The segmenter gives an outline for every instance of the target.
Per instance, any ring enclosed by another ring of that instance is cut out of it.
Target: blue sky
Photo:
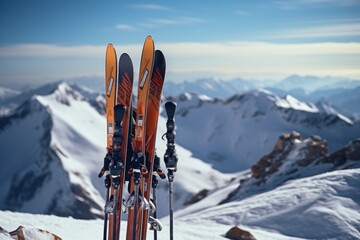
[[[0,2],[0,82],[4,84],[41,83],[63,79],[90,76],[102,76],[104,69],[104,56],[107,43],[111,42],[115,45],[119,55],[123,52],[129,52],[137,71],[143,41],[147,35],[152,35],[158,48],[163,50],[168,62],[168,79],[176,81],[190,80],[202,77],[217,77],[226,79],[237,77],[260,79],[279,79],[291,74],[343,76],[360,80],[360,0],[317,0],[219,1],[149,1],[145,2],[131,1],[46,1],[42,0],[26,1],[13,0]]]

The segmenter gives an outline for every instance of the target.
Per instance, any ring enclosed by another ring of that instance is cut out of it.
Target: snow
[[[314,104],[302,102],[292,97],[281,98],[264,89],[249,91],[240,95],[236,95],[225,101],[218,100],[202,101],[196,94],[192,94],[192,99],[188,101],[180,96],[176,100],[178,104],[176,119],[178,128],[177,143],[190,150],[194,156],[201,159],[219,171],[229,173],[244,170],[250,167],[264,155],[272,150],[275,139],[285,132],[298,131],[304,138],[313,135],[319,135],[328,141],[330,151],[334,151],[359,136],[360,124],[351,122],[340,114],[320,112]]]
[[[97,177],[99,171],[102,166],[106,151],[105,147],[106,139],[105,117],[96,110],[81,93],[86,90],[71,86],[66,83],[60,83],[56,86],[51,86],[42,91],[33,91],[38,93],[29,99],[29,116],[15,120],[0,133],[0,142],[3,149],[1,154],[17,161],[10,161],[0,170],[1,188],[5,193],[1,195],[0,202],[3,209],[7,209],[5,200],[9,195],[9,189],[12,177],[20,173],[19,181],[30,171],[33,180],[44,175],[46,184],[34,187],[36,194],[28,199],[21,200],[22,211],[34,213],[44,213],[51,206],[54,197],[57,197],[57,210],[68,209],[75,200],[83,202],[90,200],[94,203],[89,210],[98,216],[103,214],[99,211],[104,205],[104,180]],[[191,196],[204,189],[223,186],[232,176],[221,173],[199,159],[194,157],[191,152],[177,145],[177,152],[179,159],[178,170],[175,174],[175,181],[174,186],[177,192],[175,199],[175,209],[181,208],[183,203],[188,200]],[[167,214],[167,181],[160,181],[158,192],[159,206],[158,215],[163,216]],[[166,142],[160,138],[166,131],[166,119],[160,116],[159,120],[156,146],[158,155],[162,158],[165,152]],[[87,96],[97,99],[102,98],[89,92],[85,92]],[[46,165],[50,159],[51,164],[44,169],[40,165]],[[48,142],[43,141],[44,135],[47,135]],[[74,193],[72,189],[74,185],[78,190]],[[22,151],[16,151],[20,144]],[[22,137],[17,139],[20,131]],[[51,157],[47,156],[48,152],[52,153]],[[162,160],[162,168],[166,171]],[[56,194],[62,192],[61,197]],[[44,123],[48,124],[46,129]]]
[[[346,169],[322,174],[289,182],[273,190],[256,195],[241,201],[236,201],[208,208],[181,216],[175,216],[175,239],[223,239],[223,235],[233,226],[238,226],[249,231],[259,240],[278,239],[360,239],[360,216],[360,169]],[[19,224],[29,227],[34,227],[47,230],[65,239],[101,239],[103,220],[79,220],[54,216],[36,215],[0,211],[0,226],[8,230],[16,229]],[[159,233],[159,239],[167,239],[169,232],[168,217],[161,219],[164,226],[163,231]],[[125,236],[126,222],[122,222],[121,237]]]
[[[261,156],[270,151],[276,138],[286,129],[294,130],[297,123],[280,121],[285,114],[283,110],[294,110],[300,120],[306,119],[303,114],[316,114],[314,105],[304,103],[292,97],[280,98],[265,90],[259,90],[236,96],[226,102],[217,102],[209,97],[193,94],[185,94],[184,102],[179,104],[179,111],[176,117],[177,127],[176,148],[179,159],[178,170],[175,174],[175,239],[224,239],[223,235],[232,227],[237,225],[250,232],[258,239],[360,239],[360,217],[360,168],[337,170],[327,173],[330,164],[301,169],[299,179],[289,180],[281,174],[290,170],[307,142],[296,141],[294,150],[278,171],[267,179],[267,186],[261,186],[257,189],[250,185],[246,192],[233,201],[218,205],[219,203],[240,186],[240,180],[250,177],[250,169],[240,172],[238,166],[245,163],[250,165]],[[78,89],[63,83],[45,94],[35,94],[24,108],[28,106],[28,113],[12,119],[11,123],[0,131],[1,159],[17,159],[8,161],[0,170],[0,188],[4,194],[0,196],[0,203],[5,202],[11,181],[16,183],[30,172],[37,176],[42,176],[44,169],[48,171],[43,185],[31,185],[34,189],[34,196],[23,202],[16,210],[37,213],[44,212],[49,204],[59,191],[65,193],[57,199],[62,203],[57,208],[66,208],[72,205],[74,198],[84,202],[90,199],[96,203],[89,209],[96,214],[103,214],[96,206],[102,207],[104,203],[103,195],[104,189],[103,180],[96,178],[105,153],[106,128],[105,119],[89,102],[85,96],[102,100],[101,96],[92,95],[84,89]],[[8,230],[14,230],[20,225],[48,230],[65,239],[102,239],[103,220],[81,220],[64,217],[0,211],[0,226]],[[158,213],[164,226],[163,231],[159,233],[159,239],[168,239],[168,186],[166,180],[160,181],[158,191]],[[162,158],[167,143],[160,138],[166,131],[166,118],[159,116],[156,146],[158,155]],[[331,126],[322,132],[341,138],[348,131],[356,131],[339,124]],[[182,204],[195,194],[205,189],[209,191],[204,199],[185,208]],[[74,195],[69,189],[72,185],[81,186],[82,195]],[[126,223],[124,220],[121,230],[122,240],[125,234]],[[49,137],[49,144],[44,143],[44,135]],[[353,163],[343,168],[360,167]],[[231,159],[236,164],[228,164],[227,159]],[[6,239],[4,234],[0,234],[0,239]],[[232,174],[223,174],[219,169]],[[302,130],[310,134],[305,126]],[[337,116],[344,122],[347,120]],[[165,167],[161,160],[165,172]]]

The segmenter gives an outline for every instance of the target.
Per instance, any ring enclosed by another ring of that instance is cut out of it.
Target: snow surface
[[[277,188],[241,201],[236,201],[216,206],[175,218],[175,239],[223,239],[223,235],[233,226],[237,225],[244,229],[250,231],[258,240],[279,239],[360,239],[360,169],[345,169],[291,181]],[[14,230],[20,225],[45,229],[65,239],[101,239],[103,220],[79,220],[54,216],[36,215],[0,211],[0,226],[8,230]],[[162,219],[163,231],[159,233],[159,239],[167,239],[169,232],[168,217]],[[123,221],[121,231],[122,240],[125,233],[126,222]],[[149,236],[153,233],[149,232]]]

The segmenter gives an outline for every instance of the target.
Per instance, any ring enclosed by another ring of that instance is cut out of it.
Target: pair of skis
[[[150,199],[151,187],[155,185],[156,179],[152,180],[154,168],[161,178],[165,178],[155,156],[155,145],[157,124],[159,112],[161,96],[165,73],[165,59],[161,51],[155,49],[153,39],[149,35],[145,41],[141,58],[138,85],[138,96],[135,122],[133,126],[132,105],[133,67],[129,56],[125,53],[121,55],[119,62],[119,71],[117,75],[116,54],[114,47],[109,43],[106,54],[106,68],[105,72],[107,129],[107,153],[104,159],[104,166],[98,177],[106,174],[105,178],[106,196],[104,228],[103,239],[118,240],[120,227],[121,216],[122,196],[125,177],[129,180],[129,191],[130,195],[126,203],[128,211],[128,221],[126,239],[146,239],[147,225],[149,221],[153,229],[160,230],[162,224],[153,216],[149,216],[151,212],[156,212],[156,207]],[[128,149],[132,150],[132,158],[128,157]],[[131,137],[133,127],[135,129],[133,139]]]
[[[105,73],[105,86],[106,108],[107,132],[107,152],[104,161],[103,167],[98,176],[101,177],[105,174],[106,201],[105,206],[105,213],[103,239],[115,240],[119,239],[119,234],[121,218],[122,195],[125,176],[126,159],[128,144],[128,136],[131,129],[132,111],[133,66],[129,54],[123,53],[119,60],[119,68],[117,65],[117,58],[115,49],[112,44],[108,44],[106,52]]]

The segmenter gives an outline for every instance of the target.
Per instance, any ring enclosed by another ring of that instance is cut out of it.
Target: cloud
[[[225,78],[238,77],[267,78],[284,77],[290,74],[303,74],[326,75],[360,78],[360,43],[297,43],[291,44],[260,42],[225,41],[227,42],[188,42],[166,43],[156,42],[156,48],[163,51],[167,60],[167,70],[174,79],[180,80],[187,76],[212,76]],[[9,67],[6,62],[15,63],[26,62],[27,68],[31,70],[30,75],[43,73],[46,68],[52,74],[49,69],[58,69],[57,77],[75,75],[80,75],[87,71],[95,74],[102,75],[106,46],[89,45],[81,46],[66,46],[42,44],[20,44],[0,47],[0,59],[7,59],[2,68]],[[119,45],[114,43],[115,47],[121,47],[121,52],[127,52],[133,60],[135,73],[137,73],[141,55],[142,45]],[[48,66],[54,62],[48,58],[56,60],[56,66]]]
[[[152,4],[133,4],[128,6],[130,6],[130,7],[138,9],[147,10],[156,10],[169,11],[173,9],[170,8],[162,5]]]
[[[47,44],[18,44],[5,46],[0,47],[0,57],[6,58],[7,57],[13,58],[32,57],[94,57],[98,56],[104,52],[103,47],[91,45],[67,46]]]
[[[343,24],[331,25],[321,26],[306,28],[299,28],[295,30],[291,29],[292,30],[287,30],[275,32],[262,37],[269,39],[295,39],[304,38],[304,39],[308,38],[341,37],[349,37],[360,36],[360,23],[351,23],[347,24]]]
[[[204,19],[192,17],[178,17],[176,18],[168,19],[162,18],[158,18],[150,19],[145,23],[140,23],[139,25],[143,27],[147,27],[154,28],[163,26],[176,25],[182,25],[199,24],[208,22]]]
[[[300,8],[313,7],[329,7],[327,6],[336,7],[348,7],[358,5],[360,5],[360,2],[357,0],[283,0],[279,1],[275,1],[275,4],[280,8],[286,10],[292,10]]]
[[[114,27],[118,30],[128,31],[132,32],[137,30],[138,29],[132,26],[133,25],[123,24],[118,24]]]

